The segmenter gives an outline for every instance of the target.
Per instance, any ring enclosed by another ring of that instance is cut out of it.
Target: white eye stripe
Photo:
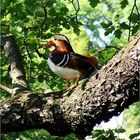
[[[61,36],[62,38],[62,40],[64,40],[68,42],[67,38],[63,36]]]
[[[62,40],[67,42],[70,43],[69,41],[65,36],[61,35],[54,35],[54,39],[57,40]]]

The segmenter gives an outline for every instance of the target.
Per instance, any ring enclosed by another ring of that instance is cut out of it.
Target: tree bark
[[[61,135],[65,135],[69,133],[73,132],[79,135],[85,135],[89,134],[94,126],[102,121],[108,121],[112,116],[120,114],[123,110],[133,103],[139,100],[139,65],[138,65],[140,57],[140,34],[133,38],[126,47],[121,50],[95,75],[90,77],[84,84],[80,85],[76,88],[68,91],[61,91],[56,93],[52,93],[44,94],[40,96],[29,92],[14,95],[13,97],[1,101],[1,118],[2,132],[5,133],[13,131],[17,131],[22,130],[33,128],[43,128],[47,130],[52,134]]]
[[[8,93],[13,94],[20,93],[21,91],[24,92],[28,92],[28,86],[26,82],[26,78],[24,68],[23,66],[21,57],[20,52],[15,40],[14,36],[10,35],[6,35],[1,37],[2,41],[5,45],[4,46],[4,50],[7,58],[10,64],[10,73],[9,73],[11,77],[12,81],[13,89]]]

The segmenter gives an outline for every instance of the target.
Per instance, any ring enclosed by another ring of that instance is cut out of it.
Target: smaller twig
[[[1,89],[12,95],[14,94],[14,90],[5,86],[1,84],[0,85],[0,89]]]
[[[51,0],[48,0],[46,3],[42,2],[41,5],[43,9],[44,13],[44,18],[41,24],[39,32],[40,37],[42,37],[42,32],[45,25],[47,18],[48,20],[47,11],[47,7],[50,1]]]
[[[121,50],[119,47],[115,46],[108,45],[110,46],[106,46],[106,48],[113,48],[117,50]]]
[[[131,24],[132,20],[131,22],[132,18],[132,15],[135,8],[136,8],[136,9],[138,16],[138,23],[140,26],[140,21],[139,20],[140,16],[137,5],[136,0],[134,0],[134,4],[131,11],[130,15],[129,24],[129,29],[128,42],[130,40],[131,32]]]
[[[96,56],[103,52],[107,49],[109,48],[113,48],[119,51],[120,49],[121,51],[121,49],[115,46],[114,46],[108,45],[110,46],[107,46],[103,49],[101,51],[97,52],[98,53],[94,55]]]
[[[44,18],[42,24],[41,28],[42,26],[42,30],[44,26],[47,19],[47,11],[46,6],[43,6],[44,14]]]
[[[74,4],[74,0],[72,0],[73,6],[76,12],[75,14],[76,16],[76,21],[78,25],[78,13],[80,9],[80,5],[78,0],[77,1],[77,9],[76,6]]]
[[[74,1],[74,0],[69,0],[69,2],[71,2],[75,11],[76,11],[75,15],[76,17],[76,21],[78,25],[78,13],[80,9],[80,7],[79,0],[76,0],[77,2],[77,6],[75,6]]]
[[[140,28],[140,15],[137,5],[135,5],[136,10],[138,15],[138,24]]]

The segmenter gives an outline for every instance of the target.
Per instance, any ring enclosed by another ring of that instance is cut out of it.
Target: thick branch
[[[19,49],[16,43],[15,39],[12,35],[8,35],[6,36],[2,36],[1,38],[5,45],[4,46],[5,53],[10,64],[10,75],[12,79],[12,81],[13,89],[14,93],[18,93],[22,91],[23,93],[23,91],[27,91],[28,87],[26,82],[25,73],[23,66],[21,57]]]
[[[120,114],[124,109],[134,102],[139,101],[139,71],[138,62],[140,58],[140,35],[135,37],[132,41],[109,61],[108,64],[101,69],[98,74],[88,79],[84,85],[80,86],[73,90],[65,92],[55,93],[51,93],[40,96],[36,94],[28,94],[30,93],[19,94],[12,98],[1,102],[1,115],[2,132],[18,131],[30,128],[42,128],[47,129],[50,133],[60,135],[64,135],[69,133],[74,132],[80,135],[86,134],[90,133],[93,127],[94,126],[102,121],[108,121],[112,116]],[[68,92],[71,93],[66,96]],[[60,96],[64,94],[65,96]]]

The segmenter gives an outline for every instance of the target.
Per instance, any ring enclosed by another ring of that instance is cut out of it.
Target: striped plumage
[[[95,57],[88,57],[78,54],[74,52],[69,41],[67,37],[61,34],[55,34],[45,46],[45,48],[47,48],[53,46],[55,47],[54,51],[51,52],[48,58],[48,64],[50,68],[54,73],[63,78],[67,80],[68,80],[68,87],[69,85],[69,80],[75,80],[75,86],[77,86],[80,79],[86,78],[91,75],[91,74],[97,70],[97,61]]]

